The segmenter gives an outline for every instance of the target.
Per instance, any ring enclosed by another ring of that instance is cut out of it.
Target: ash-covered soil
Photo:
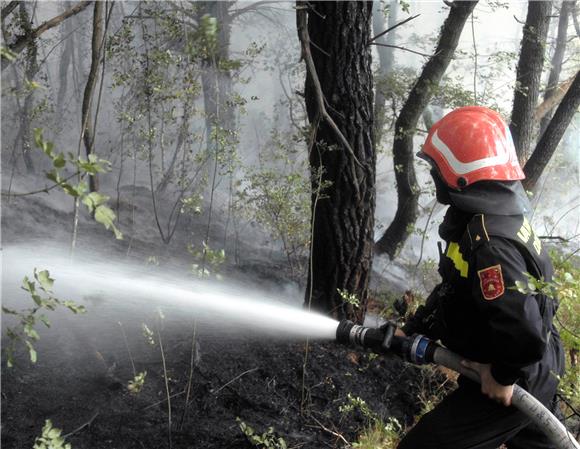
[[[173,448],[253,448],[239,427],[238,418],[261,434],[273,427],[276,435],[282,437],[289,447],[321,448],[345,446],[338,434],[348,441],[353,441],[366,422],[360,411],[344,415],[338,408],[347,402],[347,394],[361,398],[382,418],[395,417],[402,423],[410,424],[417,409],[417,368],[404,364],[396,358],[382,357],[371,359],[368,354],[352,352],[333,343],[310,343],[306,364],[304,344],[299,342],[267,341],[257,337],[237,337],[233,334],[218,340],[214,335],[198,335],[193,355],[193,371],[190,370],[192,357],[191,333],[164,330],[163,336],[171,407],[171,443]],[[169,448],[169,415],[163,362],[158,345],[142,352],[134,350],[132,354],[137,371],[148,371],[144,386],[140,394],[130,394],[126,383],[133,377],[130,359],[120,346],[114,353],[100,352],[95,345],[66,358],[43,356],[34,367],[22,359],[15,369],[4,370],[2,381],[2,446],[8,448],[30,448],[47,417],[64,432],[73,448]],[[189,398],[186,402],[190,372],[191,380]],[[129,345],[135,348],[136,344],[130,338]]]
[[[419,369],[392,357],[374,357],[331,343],[310,342],[307,353],[304,341],[287,341],[283,335],[250,334],[218,320],[210,326],[197,325],[195,345],[192,341],[192,317],[168,318],[158,325],[148,312],[125,310],[119,317],[116,311],[97,318],[100,298],[85,298],[88,311],[86,316],[63,315],[55,318],[52,328],[44,331],[36,344],[38,363],[31,364],[23,347],[17,352],[16,367],[7,369],[3,358],[2,379],[2,447],[30,449],[47,419],[62,430],[72,448],[170,448],[182,448],[253,448],[240,428],[239,419],[261,435],[273,426],[275,434],[283,438],[289,448],[345,447],[345,441],[353,442],[368,420],[359,412],[343,414],[338,409],[347,402],[347,395],[362,398],[373,412],[382,418],[393,417],[408,426],[418,412]],[[117,241],[82,210],[76,250],[87,252],[95,250],[112,259],[144,264],[148,256],[155,256],[160,267],[185,276],[192,261],[186,249],[187,243],[199,244],[206,236],[207,215],[183,219],[169,245],[161,243],[146,189],[140,189],[130,203],[121,201],[118,211],[125,240]],[[284,256],[278,251],[265,246],[249,227],[244,230],[244,239],[233,238],[225,224],[227,216],[216,211],[210,237],[212,242],[224,241],[228,262],[221,269],[224,277],[255,287],[273,296],[283,291],[303,295],[300,284],[290,282]],[[54,194],[10,199],[2,205],[2,243],[4,247],[31,242],[41,248],[45,242],[69,249],[72,226],[71,199]],[[128,390],[128,383],[134,377],[133,364],[136,372],[147,372],[142,391],[135,395]],[[147,320],[154,334],[155,346],[148,346],[140,324]],[[160,217],[167,217],[168,211],[160,201]],[[167,400],[168,387],[171,404],[171,423]],[[21,278],[8,280],[16,286]],[[165,367],[159,344],[164,348]],[[117,321],[123,321],[124,336]]]

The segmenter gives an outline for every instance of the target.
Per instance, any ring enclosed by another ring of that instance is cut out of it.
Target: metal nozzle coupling
[[[369,328],[359,325],[354,324],[351,320],[343,320],[338,324],[336,336],[338,342],[345,344],[349,344],[349,343],[361,346],[365,346],[364,341],[365,335]]]

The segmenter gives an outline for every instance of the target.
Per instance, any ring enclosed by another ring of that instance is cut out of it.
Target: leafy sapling
[[[281,437],[277,436],[273,427],[269,427],[267,431],[261,434],[257,432],[250,426],[244,422],[238,417],[236,420],[240,428],[252,446],[259,449],[287,449],[286,441]]]
[[[65,438],[61,436],[62,430],[57,428],[53,427],[51,420],[46,420],[42,430],[41,436],[35,438],[33,449],[71,449],[71,443],[65,443]]]
[[[52,288],[54,284],[54,280],[47,270],[38,271],[35,267],[33,274],[34,280],[29,279],[27,275],[24,277],[21,288],[29,293],[34,305],[26,309],[17,310],[4,306],[2,308],[2,312],[8,315],[12,315],[18,320],[18,324],[7,328],[6,333],[8,339],[8,343],[4,349],[8,368],[14,365],[14,352],[16,345],[20,342],[25,345],[28,351],[31,362],[36,364],[37,358],[37,353],[34,347],[33,343],[41,339],[35,327],[40,322],[47,327],[51,325],[46,315],[41,312],[48,311],[53,311],[60,307],[65,307],[75,314],[86,313],[85,307],[69,300],[63,300],[53,296]]]
[[[111,229],[117,239],[122,239],[123,235],[114,223],[116,215],[107,204],[109,197],[98,192],[88,192],[88,185],[83,179],[89,176],[95,176],[99,173],[109,171],[111,162],[99,158],[91,153],[86,160],[71,153],[64,154],[54,150],[54,144],[44,139],[42,129],[34,128],[34,140],[37,147],[48,157],[52,160],[53,168],[46,173],[46,177],[53,182],[53,186],[35,193],[45,192],[57,186],[70,196],[80,199],[97,222],[102,224],[107,230]],[[72,175],[66,176],[62,173],[66,170],[73,171]],[[77,184],[70,181],[75,178],[79,179]]]

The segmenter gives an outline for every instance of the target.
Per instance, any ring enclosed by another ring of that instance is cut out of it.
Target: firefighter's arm
[[[489,332],[489,345],[492,358],[489,374],[500,385],[509,386],[515,383],[522,375],[522,368],[538,361],[542,358],[546,345],[546,338],[542,324],[542,318],[537,301],[532,295],[521,293],[515,289],[516,281],[525,281],[526,264],[521,254],[511,242],[500,238],[479,247],[475,254],[475,262],[472,291],[478,309],[487,320]]]
[[[441,337],[433,334],[432,330],[434,318],[438,308],[441,297],[444,284],[442,283],[436,286],[426,300],[424,305],[419,306],[414,314],[410,317],[402,328],[401,332],[405,335],[422,334],[434,339],[440,338]]]

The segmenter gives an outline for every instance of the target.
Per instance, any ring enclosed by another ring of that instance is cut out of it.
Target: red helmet
[[[499,114],[491,109],[475,106],[469,106],[457,109],[449,113],[431,127],[427,139],[419,156],[429,160],[436,165],[441,177],[448,186],[455,189],[461,189],[478,181],[487,180],[508,181],[525,179],[524,174],[519,164],[509,129]]]

